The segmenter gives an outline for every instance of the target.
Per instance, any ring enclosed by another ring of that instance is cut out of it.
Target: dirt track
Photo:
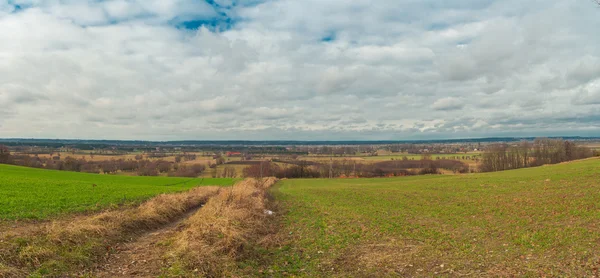
[[[164,267],[168,267],[165,257],[165,246],[172,237],[184,227],[184,223],[188,218],[196,213],[201,208],[197,208],[189,211],[180,218],[158,229],[143,234],[129,242],[120,244],[114,247],[114,251],[107,254],[106,260],[93,271],[92,275],[95,277],[154,277],[160,276]]]
[[[204,273],[208,276],[220,276],[238,271],[234,267],[224,268],[235,265],[236,255],[246,242],[257,242],[257,236],[269,231],[264,227],[266,203],[266,189],[277,181],[271,177],[266,184],[251,180],[245,180],[227,189],[216,187],[199,187],[183,193],[159,195],[137,207],[79,216],[74,219],[65,219],[35,223],[26,223],[21,230],[14,222],[10,234],[3,234],[0,241],[5,243],[0,246],[0,277],[23,277],[28,274],[43,273],[53,277],[158,277],[170,272],[169,267],[176,265],[186,274],[193,275]],[[18,236],[20,241],[13,240]],[[223,229],[227,232],[224,236]]]

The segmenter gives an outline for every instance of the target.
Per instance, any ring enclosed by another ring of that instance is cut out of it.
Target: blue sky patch
[[[325,42],[330,42],[335,40],[336,38],[336,34],[333,32],[330,33],[324,36],[320,39],[320,41]]]
[[[29,5],[22,4],[18,4],[14,2],[16,1],[9,0],[8,3],[8,4],[13,6],[14,9],[13,12],[18,12],[23,10],[29,7]]]
[[[175,25],[179,28],[192,30],[196,30],[204,26],[210,30],[217,31],[223,31],[228,30],[232,28],[234,22],[231,18],[227,17],[221,17],[223,18],[201,19],[183,21]]]

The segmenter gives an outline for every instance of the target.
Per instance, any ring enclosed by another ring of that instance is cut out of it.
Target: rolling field
[[[197,186],[211,185],[228,186],[234,183],[236,179],[217,179],[205,178],[201,179],[156,177],[136,177],[90,174],[61,171],[55,171],[4,165],[0,165],[0,220],[31,219],[43,219],[65,213],[92,211],[119,204],[138,203],[157,194],[184,191]]]
[[[484,276],[549,277],[553,276],[586,277],[597,276],[600,263],[600,159],[592,159],[556,165],[493,173],[452,176],[424,176],[384,179],[284,180],[272,191],[283,209],[282,225],[278,234],[283,244],[263,250],[268,259],[245,262],[263,272],[282,276],[293,275],[308,277],[389,276]]]

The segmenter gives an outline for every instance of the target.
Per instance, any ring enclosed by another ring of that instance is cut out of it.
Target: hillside
[[[432,176],[382,179],[282,180],[274,192],[284,211],[281,229],[277,235],[281,244],[267,249],[268,259],[246,262],[257,265],[258,274],[264,271],[309,277],[322,276],[518,276],[559,276],[582,277],[597,274],[600,260],[600,159],[593,159],[555,165],[493,173],[454,176]]]
[[[583,277],[598,276],[600,260],[600,160],[596,158],[554,165],[500,172],[449,176],[441,175],[364,179],[282,179],[270,190],[274,198],[266,198],[266,188],[251,180],[238,184],[237,189],[245,196],[232,197],[234,190],[204,187],[178,195],[161,195],[137,207],[76,219],[69,228],[53,230],[71,221],[67,218],[52,222],[61,224],[34,226],[39,232],[29,234],[18,228],[8,233],[0,246],[9,256],[0,262],[0,273],[78,273],[76,265],[85,264],[84,273],[106,272],[109,277],[114,273],[129,274],[145,271],[166,276],[195,276],[197,270],[208,276],[381,277],[463,277],[535,277],[542,276]],[[5,219],[43,218],[68,212],[89,210],[121,203],[119,196],[127,193],[129,203],[162,192],[182,191],[199,184],[231,184],[232,179],[210,179],[198,180],[109,176],[48,171],[0,165],[1,203]],[[95,247],[91,249],[74,250],[72,241],[54,239],[63,234]],[[29,249],[20,250],[24,239],[31,246],[45,246],[31,255]],[[66,255],[65,259],[45,256],[45,250],[58,250]],[[178,209],[178,204],[190,197],[195,200]],[[110,256],[113,244],[119,244],[117,256]],[[151,263],[130,263],[139,259],[151,258]],[[92,206],[90,200],[107,200]],[[104,228],[107,217],[114,223]],[[108,252],[104,243],[111,242]],[[103,261],[107,255],[109,264]]]

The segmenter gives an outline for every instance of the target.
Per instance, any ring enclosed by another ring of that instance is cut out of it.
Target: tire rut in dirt
[[[170,239],[184,228],[184,222],[198,211],[201,207],[191,210],[181,217],[159,229],[147,232],[129,242],[119,244],[113,248],[113,252],[107,253],[106,261],[97,267],[94,271],[93,276],[101,278],[106,277],[156,277],[160,275],[164,267],[168,267],[168,263],[165,259],[165,253],[168,249],[167,246]]]

